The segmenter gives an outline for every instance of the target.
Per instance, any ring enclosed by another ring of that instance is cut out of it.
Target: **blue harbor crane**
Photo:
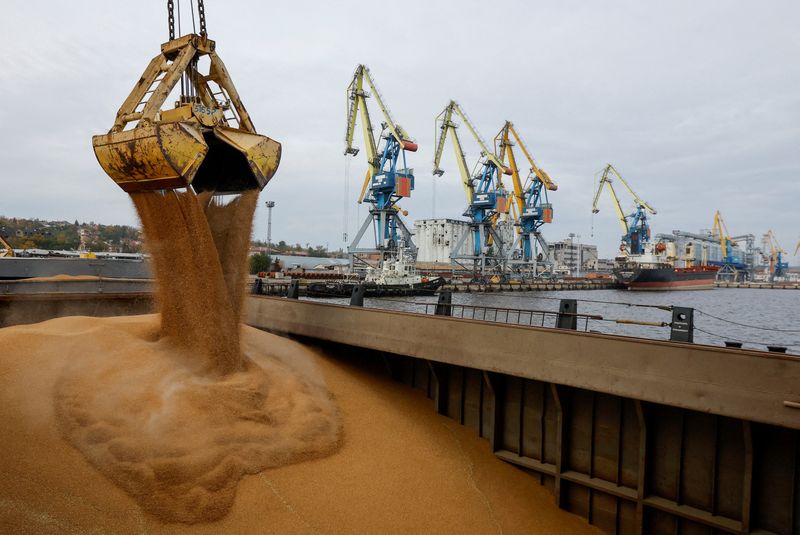
[[[454,149],[463,187],[467,196],[468,206],[463,215],[470,218],[470,232],[463,234],[453,249],[451,259],[455,264],[460,260],[471,260],[473,275],[484,275],[487,269],[505,271],[506,253],[506,245],[495,228],[498,217],[508,212],[507,196],[501,180],[502,174],[510,175],[511,171],[487,146],[475,127],[457,102],[452,99],[436,119],[436,149],[433,174],[441,177],[445,171],[439,166],[448,132]],[[458,116],[467,128],[481,149],[481,155],[475,167],[476,171],[472,174],[467,166],[464,152],[456,130],[459,126],[454,120],[454,115]],[[471,251],[467,254],[461,254],[462,247],[470,234],[473,239]]]
[[[360,113],[368,167],[358,200],[359,204],[365,201],[370,204],[370,212],[348,248],[352,262],[359,253],[379,253],[381,266],[387,257],[396,257],[398,247],[404,247],[407,253],[413,256],[416,251],[410,232],[400,217],[401,210],[397,203],[402,198],[410,196],[414,186],[414,176],[406,161],[406,152],[416,152],[418,147],[403,128],[393,118],[365,65],[358,65],[347,89],[348,105],[345,155],[355,156],[359,151],[353,144],[357,118]],[[374,99],[383,117],[381,134],[376,142],[366,98]],[[360,247],[360,243],[369,227],[373,228],[375,239],[373,247]]]
[[[541,235],[540,228],[545,224],[552,222],[553,214],[552,204],[548,202],[547,191],[557,191],[557,186],[543,169],[537,166],[531,154],[510,121],[506,121],[503,127],[495,138],[497,153],[503,162],[507,160],[511,170],[514,192],[511,210],[518,232],[519,254],[522,264],[536,262],[536,241],[542,246],[544,255],[549,254],[545,243]],[[515,144],[520,148],[530,165],[528,174],[524,183],[522,182],[513,148]]]

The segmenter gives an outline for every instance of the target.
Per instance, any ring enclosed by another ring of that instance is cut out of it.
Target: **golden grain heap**
[[[215,520],[225,515],[233,503],[238,482],[243,475],[332,453],[341,443],[341,427],[335,406],[324,384],[278,362],[266,369],[254,362],[240,346],[240,325],[251,227],[258,191],[245,192],[224,206],[208,194],[175,191],[136,193],[132,197],[142,222],[157,281],[161,323],[159,330],[129,334],[95,332],[94,352],[67,364],[55,386],[55,411],[62,434],[96,468],[136,499],[145,510],[167,521],[193,522]]]

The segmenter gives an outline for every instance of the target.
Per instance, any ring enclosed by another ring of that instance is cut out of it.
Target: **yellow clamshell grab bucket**
[[[93,136],[93,147],[99,163],[106,173],[126,192],[161,190],[190,187],[197,191],[213,191],[219,193],[233,193],[254,189],[262,189],[277,171],[281,155],[281,144],[257,133],[222,62],[214,51],[215,43],[204,36],[191,34],[165,43],[159,56],[154,58],[118,112],[114,126],[108,134]],[[161,111],[161,107],[181,77],[190,94],[182,96],[174,109]],[[204,55],[210,56],[210,67],[208,75],[197,71],[198,58]]]

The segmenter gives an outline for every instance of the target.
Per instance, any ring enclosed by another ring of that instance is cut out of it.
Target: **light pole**
[[[265,204],[267,208],[268,212],[268,216],[267,239],[267,254],[271,253],[271,238],[272,216],[272,210],[275,205],[275,201],[266,201]]]

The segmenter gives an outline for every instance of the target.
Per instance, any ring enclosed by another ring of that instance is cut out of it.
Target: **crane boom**
[[[592,213],[599,213],[598,202],[603,189],[607,184],[617,216],[623,231],[626,235],[629,231],[629,227],[627,219],[615,190],[614,189],[612,182],[608,175],[612,168],[610,163],[604,170],[593,201]]]
[[[530,165],[530,172],[534,175],[541,181],[548,190],[555,191],[559,188],[551,179],[548,174],[537,166],[530,152],[514,128],[513,123],[507,122],[510,131],[514,138],[526,157]]]
[[[475,140],[478,144],[481,150],[482,155],[486,157],[490,161],[500,170],[505,170],[506,168],[493,152],[487,146],[485,142],[469,118],[459,104],[452,100],[450,105],[464,122]]]
[[[436,137],[436,150],[434,158],[434,168],[433,175],[440,176],[444,175],[444,170],[440,168],[440,163],[446,138],[449,136],[454,148],[457,165],[463,186],[469,202],[472,203],[473,192],[473,188],[470,171],[467,165],[464,152],[456,130],[457,126],[453,121],[453,114],[456,103],[452,100],[449,105],[438,115],[436,119],[437,129],[435,133]]]
[[[347,127],[345,136],[346,144],[345,154],[356,154],[359,150],[353,147],[355,124],[359,109],[363,112],[362,125],[364,131],[365,142],[371,142],[372,151],[373,159],[377,157],[377,144],[372,134],[373,130],[365,98],[373,97],[384,118],[384,124],[396,141],[402,145],[410,142],[411,137],[394,119],[372,77],[369,68],[361,63],[355,70],[352,81],[347,89],[347,96],[350,101],[347,117]],[[367,92],[364,87],[365,80],[372,93]]]

